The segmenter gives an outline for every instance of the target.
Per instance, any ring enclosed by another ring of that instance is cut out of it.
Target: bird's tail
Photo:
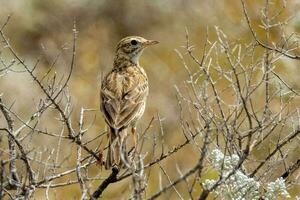
[[[127,158],[126,145],[127,132],[126,128],[120,130],[116,130],[112,128],[111,127],[109,134],[109,141],[106,159],[105,164],[105,168],[108,169],[109,169],[114,166],[120,167],[124,166],[124,159],[126,159]]]

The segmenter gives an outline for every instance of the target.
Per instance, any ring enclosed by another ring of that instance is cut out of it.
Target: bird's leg
[[[117,137],[117,141],[114,149],[114,164],[120,165],[118,164],[121,163],[121,155],[120,155],[122,147],[122,143],[120,135],[118,133]]]
[[[137,136],[138,136],[136,132],[136,128],[134,125],[132,128],[133,140],[134,144],[133,155],[135,155],[137,146],[137,142],[138,138]]]

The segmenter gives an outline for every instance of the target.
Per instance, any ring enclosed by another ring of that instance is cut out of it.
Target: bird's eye
[[[137,45],[138,42],[135,40],[131,40],[131,44],[133,45]]]

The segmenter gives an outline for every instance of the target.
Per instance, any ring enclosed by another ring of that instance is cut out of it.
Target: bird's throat
[[[114,68],[122,68],[127,66],[134,65],[139,66],[139,58],[141,54],[142,53],[135,54],[137,55],[127,55],[123,53],[118,53],[114,59],[114,65],[113,63]]]

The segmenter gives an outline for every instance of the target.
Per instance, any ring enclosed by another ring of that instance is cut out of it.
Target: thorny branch
[[[271,36],[274,28],[289,23],[278,22],[281,11],[274,13],[270,1],[266,0],[262,10],[260,26],[264,28],[263,37],[255,32],[256,23],[252,22],[247,10],[245,1],[241,0],[243,13],[253,40],[247,44],[243,44],[227,35],[217,26],[213,32],[208,28],[201,56],[195,53],[195,48],[186,29],[186,42],[182,50],[175,50],[187,75],[187,80],[174,87],[178,101],[179,119],[178,125],[180,129],[171,137],[176,137],[176,143],[170,146],[161,115],[152,118],[140,135],[137,148],[128,152],[130,160],[126,161],[124,169],[112,168],[108,176],[104,176],[105,172],[102,168],[102,156],[106,148],[106,131],[102,130],[95,134],[90,129],[94,124],[97,109],[88,109],[83,104],[76,118],[68,88],[75,66],[77,33],[76,25],[74,21],[70,65],[65,79],[55,72],[56,64],[61,56],[61,51],[42,76],[37,75],[44,71],[39,65],[41,58],[31,67],[15,51],[4,31],[9,22],[10,16],[0,28],[0,34],[3,41],[4,50],[9,52],[14,61],[9,63],[0,56],[0,78],[7,76],[6,72],[14,73],[13,67],[20,64],[25,70],[18,73],[27,74],[43,95],[37,95],[38,101],[33,112],[27,107],[29,113],[23,114],[16,108],[15,103],[7,103],[5,92],[0,97],[0,108],[3,118],[0,129],[0,154],[1,158],[0,175],[0,198],[19,198],[28,199],[33,197],[38,190],[44,192],[46,199],[52,199],[52,192],[77,184],[81,199],[94,199],[105,197],[108,187],[112,187],[122,181],[129,183],[125,195],[130,199],[156,199],[163,196],[195,199],[220,198],[220,194],[229,195],[241,194],[242,198],[252,198],[251,187],[245,191],[240,187],[234,187],[234,181],[241,172],[244,178],[259,182],[261,187],[256,190],[261,200],[268,192],[268,183],[281,178],[292,188],[299,184],[299,176],[295,176],[300,167],[300,161],[294,154],[299,143],[300,115],[298,100],[299,92],[287,83],[275,69],[282,57],[299,60],[297,43],[292,42],[293,36],[278,35],[280,42],[276,43]],[[159,177],[159,186],[153,185],[151,178],[159,176],[161,170],[164,175]],[[219,150],[224,155],[213,158],[213,150]],[[170,166],[176,166],[177,172],[168,171]],[[53,123],[56,129],[46,128],[48,123]],[[54,110],[58,118],[48,117]],[[207,178],[209,173],[214,175],[214,181]],[[193,161],[188,162],[182,161],[189,158]],[[227,161],[236,158],[234,163]],[[212,184],[207,185],[208,179]],[[211,38],[217,38],[214,42]],[[90,189],[96,186],[95,190]]]
[[[100,197],[103,192],[108,186],[110,184],[116,181],[118,173],[119,173],[119,169],[115,167],[114,168],[113,166],[112,171],[108,178],[103,181],[95,191],[92,196],[92,197],[97,199],[98,198]]]
[[[3,104],[2,98],[0,95],[0,109],[5,118],[5,119],[7,123],[8,129],[4,129],[7,130],[8,133],[9,131],[8,140],[10,165],[9,167],[10,175],[10,180],[9,182],[12,187],[20,183],[19,177],[17,173],[16,162],[17,155],[16,150],[16,145],[14,140],[11,134],[14,134],[14,124],[13,120],[10,115],[10,113],[6,109]]]

